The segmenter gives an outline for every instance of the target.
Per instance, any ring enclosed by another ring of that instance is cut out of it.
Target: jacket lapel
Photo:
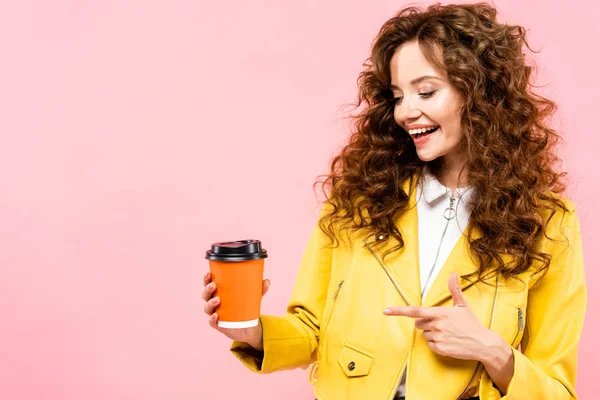
[[[375,239],[376,243],[366,246],[384,269],[401,295],[409,305],[435,306],[446,301],[451,295],[448,289],[448,281],[453,271],[458,271],[459,277],[477,271],[477,267],[471,258],[468,241],[464,234],[460,237],[434,281],[423,302],[421,302],[421,292],[418,241],[418,215],[416,203],[417,197],[417,178],[412,181],[408,178],[403,184],[404,193],[409,193],[409,208],[393,221],[402,234],[405,243],[403,248],[390,254],[383,261],[383,253],[399,244],[392,236],[386,240],[382,240],[377,237],[368,239]],[[463,290],[472,285],[472,283],[459,278],[460,285]],[[473,238],[475,239],[481,236],[481,232],[473,226]],[[465,235],[471,225],[469,222]]]
[[[418,226],[416,203],[416,185],[417,179],[413,179],[412,184],[409,178],[403,184],[403,189],[405,193],[409,193],[409,198],[408,209],[395,218],[394,222],[400,231],[404,240],[404,247],[391,253],[383,261],[383,254],[388,250],[398,245],[398,241],[392,237],[382,240],[376,236],[366,238],[371,241],[375,240],[375,244],[365,245],[371,252],[386,272],[394,285],[408,305],[421,305],[419,264],[418,249]]]
[[[461,289],[464,290],[473,284],[466,280],[460,278],[462,276],[476,272],[478,268],[475,262],[471,259],[469,243],[465,235],[472,223],[469,223],[463,235],[461,235],[435,279],[423,302],[423,306],[435,306],[443,302],[452,297],[448,288],[448,284],[451,274],[457,270],[459,277],[459,282]],[[479,238],[481,235],[478,229],[474,226],[473,231],[473,238]]]

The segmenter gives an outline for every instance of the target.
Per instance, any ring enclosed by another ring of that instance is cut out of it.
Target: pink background
[[[266,274],[274,282],[263,302],[263,313],[283,314],[299,262],[319,208],[310,186],[343,141],[348,128],[341,105],[354,99],[357,77],[372,40],[382,23],[406,3],[394,1],[128,1],[4,1],[0,6],[0,135],[0,399],[94,399],[313,399],[305,370],[295,370],[264,376],[251,374],[228,351],[230,341],[209,328],[200,296],[202,275],[209,268],[203,252],[215,241],[260,238],[269,252]],[[589,293],[586,324],[580,347],[579,393],[583,399],[594,399],[598,391],[600,294],[598,236],[600,221],[592,206],[599,202],[597,162],[599,85],[597,73],[598,4],[590,1],[519,1],[496,1],[502,20],[525,25],[538,55],[542,92],[556,100],[560,108],[554,126],[565,134],[566,144],[561,151],[572,183],[569,194],[578,207],[583,233]]]

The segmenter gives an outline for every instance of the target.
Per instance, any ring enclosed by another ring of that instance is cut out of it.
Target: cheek
[[[445,124],[450,125],[454,124],[459,118],[459,112],[457,108],[457,105],[452,96],[445,94],[440,94],[439,96],[431,98],[427,104],[428,114],[431,119],[433,119],[441,125]]]
[[[462,136],[461,129],[461,123],[459,103],[453,96],[440,96],[433,105],[435,109],[435,115],[431,113],[431,118],[433,119],[442,126],[442,130],[448,135],[454,137],[458,140],[460,140]]]

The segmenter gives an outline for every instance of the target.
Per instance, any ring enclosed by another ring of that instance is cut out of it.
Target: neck
[[[456,188],[462,188],[468,186],[467,173],[465,162],[454,159],[441,158],[429,163],[430,170],[436,177],[441,184],[452,190],[453,194]]]

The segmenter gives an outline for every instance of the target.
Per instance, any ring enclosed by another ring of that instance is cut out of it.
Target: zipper
[[[519,330],[524,330],[524,323],[523,310],[520,308],[518,308],[519,326]]]
[[[395,398],[398,388],[398,384],[399,386],[404,371],[406,367],[407,362],[409,353],[408,352],[405,358],[399,371],[399,373],[396,379],[395,384],[393,388],[392,394],[389,400],[393,400]]]
[[[366,246],[373,255],[377,260],[383,269],[401,297],[408,306],[413,305],[413,303],[409,301],[407,297],[398,286],[386,267],[384,265],[380,259],[371,248],[369,245]],[[403,373],[406,367],[407,362],[410,350],[406,355],[401,367],[396,378],[395,384],[391,395],[390,400],[393,400],[395,396]],[[414,338],[413,343],[414,345]]]
[[[408,300],[408,298],[402,291],[398,286],[393,278],[390,274],[386,267],[385,267],[380,259],[371,248],[368,244],[367,246],[366,246],[373,255],[375,257],[382,267],[390,280],[400,295],[401,297],[407,305],[413,305],[413,303]]]
[[[325,332],[325,331],[328,326],[334,310],[338,295],[345,281],[341,279],[338,284],[335,292],[333,297],[334,301],[332,308],[326,323],[323,327],[322,332],[320,332],[320,335]],[[317,382],[316,373],[319,366],[320,350],[319,350],[319,354],[316,362],[312,364],[309,374],[309,382],[313,385]],[[319,348],[322,346],[319,344]],[[319,341],[322,339],[320,337]]]
[[[338,284],[337,290],[336,291],[333,297],[333,299],[337,299],[337,297],[342,286],[344,282],[344,280],[341,280]]]
[[[443,240],[445,236],[450,222],[456,215],[456,211],[454,208],[455,197],[451,196],[450,199],[450,203],[449,207],[444,210],[444,217],[446,220],[446,224],[442,233],[436,254],[435,260],[423,287],[423,289],[426,289],[429,282],[436,267]],[[421,301],[425,300],[424,299],[425,290],[423,290],[421,296]]]
[[[461,399],[471,385],[474,380],[478,375],[480,369],[484,365],[480,362],[478,362],[477,366],[469,382],[466,386],[462,392],[457,398],[457,400]],[[488,324],[488,329],[492,329],[491,328],[493,321],[494,313],[497,299],[498,295],[499,284],[499,274],[496,275],[496,285],[494,298],[492,306],[492,313],[490,319],[489,326]]]
[[[511,346],[515,346],[514,345],[516,342],[520,332],[524,330],[524,326],[523,309],[519,307],[517,310],[518,318],[518,329],[516,333],[512,343]]]
[[[457,398],[457,400],[460,400],[462,397],[466,392],[471,385],[475,378],[478,374],[481,367],[483,367],[483,363],[479,362],[476,368],[474,373],[471,378],[469,382],[461,394]]]
[[[342,287],[345,281],[344,280],[340,280],[337,286],[337,288],[335,292],[333,297],[334,301],[332,305],[331,311],[329,314],[326,325],[324,325],[321,333],[325,332],[328,326],[334,310],[336,302],[337,302],[337,298]]]
[[[515,343],[519,334],[524,328],[524,323],[523,312],[522,308],[518,308],[518,330],[511,346]],[[461,394],[456,400],[460,400],[473,381],[474,379],[478,374],[478,370],[482,367],[484,366],[480,362],[476,369],[474,374],[469,382],[467,386]]]
[[[416,342],[417,329],[416,328],[413,330],[412,341],[409,350],[407,354],[407,360],[413,352],[415,342]],[[406,371],[403,370],[402,373],[406,372],[405,379],[405,397],[407,397],[408,391],[407,392],[408,386],[408,377],[407,364],[405,367]],[[396,384],[396,388],[399,385],[400,381],[399,379]]]

